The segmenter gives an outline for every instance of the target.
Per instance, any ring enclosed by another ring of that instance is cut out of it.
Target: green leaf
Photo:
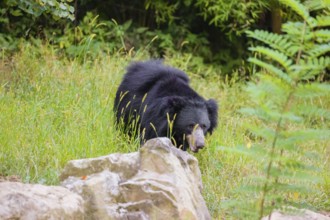
[[[266,31],[260,30],[256,30],[254,31],[246,31],[247,36],[251,38],[253,38],[260,41],[273,48],[274,49],[278,50],[284,54],[290,57],[294,55],[298,50],[296,46],[292,44],[292,43],[291,39],[284,35],[274,34],[276,33],[270,33]]]
[[[275,135],[275,130],[271,128],[268,127],[264,128],[259,127],[248,124],[249,125],[245,125],[249,131],[258,137],[262,137],[263,139],[270,140],[274,139]]]
[[[15,10],[10,10],[10,12],[12,15],[17,17],[18,16],[22,16],[23,15],[21,10],[17,9]]]
[[[299,105],[295,106],[294,106],[292,110],[298,114],[303,116],[305,118],[309,117],[314,118],[321,118],[330,119],[330,110],[322,108],[312,105],[305,106]],[[311,94],[310,97],[316,97],[315,95]],[[305,97],[308,98],[308,96]]]
[[[249,58],[248,61],[257,65],[263,68],[269,72],[272,73],[281,79],[285,82],[290,85],[294,84],[293,83],[292,79],[285,73],[280,69],[270,64],[268,64],[256,58]]]
[[[330,86],[329,84],[321,83],[311,83],[309,84],[300,84],[298,85],[294,94],[294,96],[298,97],[299,98],[312,98],[326,96],[330,94]]]
[[[330,130],[314,129],[305,129],[307,130],[291,131],[287,131],[286,134],[288,136],[287,140],[290,140],[295,142],[296,143],[306,143],[307,141],[318,140],[318,141],[320,140],[324,141],[325,140],[330,140]]]
[[[282,178],[287,179],[293,179],[296,181],[304,182],[308,182],[319,183],[321,180],[321,178],[315,175],[314,175],[310,172],[305,171],[303,170],[291,169],[291,170],[286,167],[285,168],[283,167],[278,168],[272,167],[270,172],[271,172],[272,177]],[[279,189],[278,186],[280,186],[280,190],[291,190],[294,185],[288,185],[275,183],[273,186],[276,186],[277,189]]]
[[[329,0],[308,0],[304,2],[304,5],[311,11],[313,11],[323,9],[329,7],[330,7],[329,4],[330,6]]]
[[[267,56],[273,60],[278,62],[280,64],[287,70],[288,70],[290,65],[292,64],[292,60],[290,59],[284,54],[276,50],[275,50],[260,46],[256,46],[258,47],[250,47],[249,50],[260,53]]]
[[[323,27],[330,26],[330,16],[323,15],[321,16],[317,16],[316,18],[317,26],[319,27]]]
[[[299,158],[299,160],[298,162],[298,158],[292,157],[288,155],[289,156],[282,156],[277,158],[277,161],[279,165],[280,163],[282,167],[287,168],[285,169],[296,170],[306,172],[317,172],[317,173],[321,171],[322,170],[318,167],[306,164],[305,161]],[[299,151],[299,147],[295,147],[296,151]],[[310,156],[306,157],[304,158],[311,158]],[[318,157],[314,159],[319,159],[319,157]],[[302,151],[299,152],[303,153]],[[283,149],[285,148],[280,148]]]
[[[313,19],[310,17],[308,9],[302,4],[298,1],[294,0],[279,0],[279,2],[287,6],[294,11],[299,15],[306,21],[309,23],[311,23],[311,19]]]
[[[307,185],[290,184],[278,182],[273,182],[269,185],[269,189],[270,188],[277,191],[284,192],[291,192],[306,193],[310,193],[311,191],[310,187],[306,186]],[[278,194],[268,194],[268,199],[273,198],[278,196]],[[288,177],[290,177],[289,175]],[[283,197],[282,195],[281,197]]]
[[[330,42],[329,44],[314,45],[314,47],[310,48],[312,49],[306,51],[306,52],[311,58],[315,58],[325,54],[329,52],[330,52]]]
[[[63,10],[67,10],[67,8],[65,4],[61,3],[59,4],[59,8]]]
[[[148,31],[149,28],[147,27],[138,27],[140,28],[136,28],[135,31],[139,34],[146,33],[144,32]]]
[[[292,112],[281,113],[280,111],[276,109],[272,109],[268,108],[265,106],[258,106],[260,107],[252,108],[244,108],[240,109],[240,111],[241,113],[250,115],[259,118],[268,122],[273,121],[271,122],[276,122],[280,119],[282,119],[286,121],[299,122],[303,122],[303,118],[297,115]]]
[[[313,32],[314,36],[318,42],[329,42],[330,40],[330,30],[328,29],[319,29],[321,30],[317,30]]]
[[[278,135],[277,146],[278,149],[284,150],[288,152],[290,151],[293,152],[299,152],[300,148],[299,149],[299,144],[305,144],[309,142],[330,140],[330,135],[328,131],[324,130],[320,130],[306,129],[308,130],[300,131],[284,131],[280,132],[280,135]],[[277,158],[276,160],[288,162],[288,161],[292,161],[292,158],[290,158],[286,159],[283,155],[282,158],[275,157]]]
[[[287,95],[292,89],[288,84],[282,82],[282,80],[274,76],[266,74],[257,74],[258,80],[263,83],[254,84],[256,83],[248,83],[248,85],[245,89],[245,90],[249,95],[250,93],[251,100],[259,105],[267,105],[271,106],[278,105],[278,104],[282,105]]]
[[[255,109],[255,108],[244,107],[246,108],[242,108],[238,111],[240,112],[247,115],[256,117],[269,122],[270,118],[263,109],[259,108]]]
[[[299,48],[303,48],[306,46],[303,44],[301,44],[301,41],[307,42],[313,39],[314,37],[313,32],[311,32],[311,28],[307,27],[306,26],[303,22],[288,22],[282,25],[282,31],[286,33],[287,33],[287,35],[291,37],[291,39],[294,44],[298,49],[297,52],[301,49]]]
[[[295,77],[303,79],[310,79],[319,74],[326,68],[330,66],[330,57],[317,57],[319,58],[314,58],[306,60],[304,60],[302,59],[299,64],[293,65],[290,66],[290,72],[292,72],[293,77]]]

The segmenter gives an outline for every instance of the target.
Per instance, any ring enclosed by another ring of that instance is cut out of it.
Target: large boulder
[[[83,205],[83,199],[78,195],[69,191],[68,189],[58,186],[46,186],[38,184],[25,184],[17,182],[0,182],[0,219],[6,220],[13,219],[29,220],[32,219],[37,220],[60,219],[84,219]]]
[[[159,220],[178,219],[197,219],[195,220],[211,219],[209,212],[201,193],[202,188],[201,175],[198,165],[197,159],[191,155],[174,147],[169,139],[165,138],[159,138],[150,140],[141,148],[139,152],[127,154],[113,154],[97,158],[70,161],[66,166],[61,176],[63,186],[80,195],[85,201],[85,214],[87,219],[155,219]]]

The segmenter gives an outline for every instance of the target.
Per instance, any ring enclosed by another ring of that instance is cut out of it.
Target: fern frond
[[[272,176],[280,178],[291,179],[293,179],[300,182],[306,182],[304,181],[310,182],[317,183],[321,181],[321,178],[315,175],[313,175],[309,172],[307,172],[304,170],[301,171],[297,170],[293,171],[287,168],[288,169],[279,169],[274,167],[271,171],[272,172]],[[308,188],[307,187],[302,185],[300,186],[297,184],[288,184],[278,183],[274,182],[272,186],[275,188],[273,189],[279,190],[282,192],[288,191],[287,192],[297,191],[302,192],[305,190],[310,192]]]
[[[317,27],[323,27],[330,26],[330,16],[317,16],[316,19]]]
[[[293,141],[295,143],[305,143],[309,141],[322,140],[330,140],[330,130],[320,129],[306,129],[304,130],[297,131],[285,132],[288,134],[289,138],[286,139]]]
[[[269,119],[265,113],[261,108],[251,108],[247,107],[245,108],[241,108],[239,111],[240,113],[251,116],[259,118],[265,121],[268,121]]]
[[[328,29],[322,29],[314,31],[314,37],[316,40],[316,41],[321,43],[326,42],[330,42],[330,30]]]
[[[304,41],[304,42],[309,41],[314,37],[313,33],[309,30],[311,29],[306,29],[304,23],[300,22],[288,22],[282,25],[282,31],[286,33],[293,38],[291,38],[292,42],[293,42],[299,45],[301,42],[302,37],[305,40]],[[304,35],[302,36],[302,34],[304,31]]]
[[[276,134],[275,130],[269,127],[259,127],[248,124],[247,123],[246,127],[251,133],[258,137],[260,137],[266,140],[272,140],[276,135]]]
[[[285,83],[283,83],[281,79],[275,76],[268,74],[257,74],[258,80],[262,81],[264,83],[258,84],[249,83],[247,88],[245,88],[245,91],[249,94],[250,94],[251,99],[255,101],[258,106],[261,102],[264,105],[268,105],[269,102],[279,104],[283,104],[284,97],[288,96],[287,95],[292,89],[291,85],[289,85]],[[276,94],[276,96],[274,95],[272,94]]]
[[[294,11],[304,19],[309,25],[314,25],[312,24],[316,22],[312,21],[314,20],[310,15],[307,7],[302,4],[298,1],[294,0],[279,0],[279,2],[285,5]]]
[[[262,106],[261,106],[253,108],[243,108],[239,110],[240,113],[258,118],[263,121],[266,122],[272,122],[276,121],[280,118],[283,117],[284,119],[284,116],[277,111],[268,107],[264,105]]]
[[[265,106],[259,106],[261,107],[249,108],[244,108],[240,109],[240,112],[244,114],[253,116],[265,121],[268,122],[273,121],[271,122],[277,121],[281,118],[283,120],[294,122],[301,122],[303,121],[301,117],[291,112],[283,113],[280,112],[274,109],[271,109]]]
[[[274,116],[269,112],[278,110],[278,106],[282,106],[284,101],[287,96],[287,94],[292,88],[285,83],[279,78],[264,74],[269,77],[269,81],[264,80],[262,84],[251,84],[244,90],[250,95],[250,99],[254,102],[256,106],[260,107],[255,109],[253,108],[243,108],[239,110],[240,113],[252,116],[260,119],[265,122],[270,121],[277,119],[278,114]],[[271,81],[272,78],[275,81]],[[262,80],[264,79],[259,79]]]
[[[249,58],[248,61],[257,65],[263,68],[269,72],[272,73],[277,76],[285,82],[290,85],[292,85],[293,82],[291,78],[285,73],[280,69],[270,64],[264,62],[256,58]]]
[[[250,37],[260,41],[266,44],[272,48],[276,50],[278,50],[289,57],[294,55],[298,50],[293,44],[290,39],[285,36],[273,33],[270,33],[266,31],[262,30],[256,30],[254,31],[246,31],[248,37]]]
[[[270,187],[268,187],[274,190],[274,191],[287,192],[299,192],[299,194],[306,194],[306,195],[311,193],[314,192],[312,189],[305,184],[301,183],[301,180],[299,185],[298,183],[295,184],[290,184],[286,183],[276,182],[271,183]],[[269,194],[267,198],[268,198],[269,201],[279,201],[277,202],[278,204],[277,205],[285,203],[284,201],[288,199],[284,199],[280,194]],[[276,207],[276,205],[274,209],[280,210],[281,209],[289,213],[291,212],[292,214],[292,210],[288,210],[290,209],[286,207]],[[289,203],[287,200],[286,203],[293,205],[295,203]],[[295,176],[291,175],[291,179]],[[289,174],[288,177],[289,178],[290,178]],[[306,179],[307,181],[309,180],[307,179]],[[310,182],[312,182],[311,179]],[[299,210],[298,213],[300,213]]]
[[[277,61],[280,64],[287,70],[289,69],[289,66],[294,62],[290,59],[284,54],[276,50],[270,49],[262,46],[258,46],[256,47],[250,47],[249,50],[263,54],[267,56],[273,60]]]
[[[296,91],[294,95],[295,96],[299,98],[312,98],[325,96],[326,94],[330,94],[330,85],[328,84],[314,83],[310,83],[312,84],[301,84],[297,86]]]
[[[330,7],[330,4],[328,0],[308,0],[304,2],[304,4],[309,10],[310,11],[320,10],[325,8]]]
[[[309,59],[307,60],[307,64],[310,65],[315,65],[316,68],[324,70],[323,69],[330,67],[330,57],[328,56],[321,56],[323,57]]]
[[[318,74],[326,68],[330,66],[330,57],[318,57],[320,58],[315,58],[307,60],[301,60],[299,64],[291,65],[290,68],[290,73],[292,73],[292,76],[293,78],[300,77],[305,80],[313,78],[314,76]]]
[[[310,49],[312,50],[307,50],[306,52],[311,58],[315,58],[325,54],[329,52],[330,52],[330,43],[328,44],[315,45]]]
[[[328,110],[314,106],[309,106],[307,109],[306,106],[302,106],[298,105],[300,106],[295,106],[293,107],[293,111],[300,115],[311,118],[321,118],[330,119],[330,110]],[[314,97],[313,93],[311,96]]]
[[[271,116],[277,117],[276,120],[277,122],[281,117],[284,121],[285,120],[293,122],[299,123],[303,122],[303,118],[292,112],[280,113],[278,113],[274,112],[274,115]]]

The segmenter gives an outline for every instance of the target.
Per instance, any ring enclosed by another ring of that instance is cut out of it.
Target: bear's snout
[[[205,144],[205,141],[203,129],[199,126],[196,128],[195,128],[193,132],[189,135],[187,137],[189,145],[190,148],[192,152],[197,153],[200,149],[204,148]]]

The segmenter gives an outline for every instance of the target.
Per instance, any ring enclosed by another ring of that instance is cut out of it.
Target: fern
[[[308,9],[302,4],[300,2],[292,0],[280,0],[278,1],[288,7],[299,15],[306,21],[310,21],[311,17],[310,17]]]
[[[260,41],[264,43],[270,47],[281,52],[286,55],[290,57],[300,48],[295,48],[294,46],[287,37],[261,30],[257,30],[255,31],[248,31],[246,32],[248,37],[253,38]]]
[[[252,192],[256,195],[261,195],[258,199],[246,205],[239,205],[242,218],[252,217],[261,219],[265,214],[289,204],[296,204],[290,199],[289,194],[302,194],[313,191],[310,186],[323,180],[317,175],[319,168],[313,167],[306,163],[310,158],[311,153],[299,148],[302,144],[330,141],[330,132],[321,122],[330,117],[330,111],[320,106],[309,105],[311,100],[329,96],[330,92],[330,85],[318,81],[318,77],[330,67],[330,30],[324,27],[330,26],[330,18],[327,7],[322,0],[313,1],[307,1],[303,4],[296,0],[279,0],[282,4],[295,12],[301,17],[302,21],[298,22],[288,22],[283,25],[283,34],[281,35],[258,30],[254,31],[247,31],[248,36],[262,43],[262,46],[256,46],[249,48],[256,55],[248,59],[259,71],[255,76],[257,82],[248,83],[246,90],[254,104],[253,107],[241,108],[240,113],[257,118],[260,125],[246,125],[251,134],[258,142],[245,147],[241,145],[233,148],[222,147],[218,149],[244,155],[262,163],[263,175],[253,178],[252,185],[241,187],[246,192]],[[321,10],[316,17],[311,17],[310,10]],[[308,122],[312,121],[320,121],[321,126],[317,127],[313,126]],[[244,207],[250,209],[248,212]]]
[[[284,54],[276,50],[271,49],[264,47],[259,46],[257,47],[248,48],[252,51],[258,52],[264,55],[265,55],[271,59],[272,59],[276,61],[280,64],[281,64],[287,71],[289,67],[292,63],[292,60],[290,59]]]
[[[271,73],[272,73],[280,78],[289,84],[291,84],[293,82],[291,78],[280,69],[274,66],[260,60],[256,58],[249,58],[248,61],[257,65],[264,68],[266,70]],[[260,53],[262,51],[258,50],[256,50]]]
[[[330,52],[330,43],[328,44],[324,44],[318,45],[314,47],[307,51],[305,52],[312,58],[318,57],[327,53]]]
[[[323,15],[325,16],[317,16],[316,18],[317,26],[319,27],[323,27],[330,26],[330,16]]]
[[[314,31],[314,36],[315,40],[319,43],[328,42],[330,41],[329,38],[330,40],[330,30],[323,29],[319,29],[321,30]]]
[[[306,1],[305,1],[304,5],[310,10],[308,11],[313,11],[322,9],[330,6],[328,5],[330,4],[328,0],[308,0]]]

